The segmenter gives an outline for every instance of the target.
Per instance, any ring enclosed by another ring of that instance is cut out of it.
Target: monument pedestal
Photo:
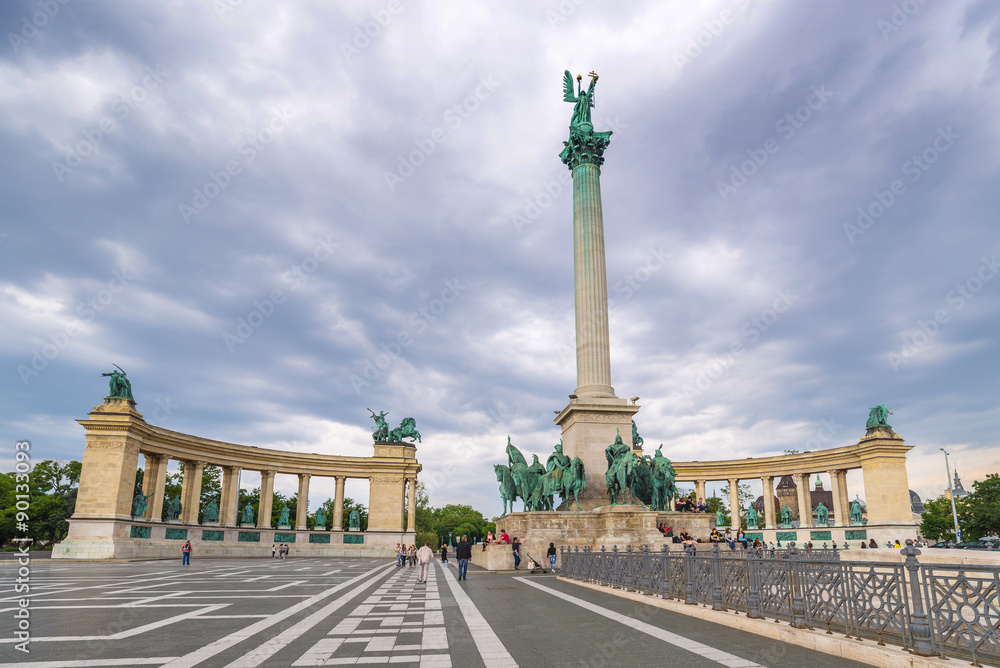
[[[606,473],[608,465],[604,452],[607,447],[615,442],[616,435],[620,433],[624,442],[631,445],[633,416],[639,411],[639,406],[629,404],[625,399],[586,397],[572,400],[554,419],[562,429],[563,452],[571,459],[578,457],[584,462],[587,489],[579,494],[579,502],[582,510],[591,510],[608,504]]]

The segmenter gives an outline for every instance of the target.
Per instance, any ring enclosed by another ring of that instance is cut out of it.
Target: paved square
[[[558,581],[554,577],[477,574],[459,583],[453,570],[434,561],[426,584],[417,582],[418,568],[398,568],[388,560],[336,558],[195,560],[188,567],[180,566],[180,560],[105,564],[35,561],[30,566],[30,654],[15,651],[18,602],[26,594],[14,593],[17,562],[0,562],[4,594],[0,598],[0,665],[51,668],[111,666],[220,667],[359,665],[461,667],[662,665],[705,666],[851,666],[851,662]]]

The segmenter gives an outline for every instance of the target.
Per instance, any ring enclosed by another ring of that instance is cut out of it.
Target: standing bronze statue
[[[385,411],[381,411],[376,416],[375,412],[368,408],[372,418],[375,422],[377,426],[373,430],[373,438],[374,442],[384,442],[388,440],[389,434],[389,428],[384,418],[389,414]]]
[[[130,383],[123,369],[117,365],[113,365],[118,369],[108,373],[102,373],[102,377],[109,377],[109,393],[107,398],[123,398],[135,402]]]

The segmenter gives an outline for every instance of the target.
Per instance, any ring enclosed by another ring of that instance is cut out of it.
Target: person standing
[[[521,559],[520,550],[520,544],[518,538],[514,536],[512,544],[512,552],[514,560],[514,570],[518,570]]]
[[[467,574],[468,564],[472,554],[471,546],[467,541],[465,536],[462,536],[459,543],[456,548],[456,557],[458,560],[458,579],[461,581],[467,579]]]
[[[275,544],[272,544],[271,551],[272,555],[272,559],[276,557],[276,552],[277,552]]]
[[[554,573],[557,553],[553,543],[550,543],[547,554],[550,564],[551,571]]]
[[[441,549],[441,559],[442,563],[446,564],[448,563],[447,554],[447,545],[442,542]]]
[[[190,556],[192,548],[191,544],[188,539],[182,546],[182,565],[186,566],[190,566]]]
[[[430,546],[430,541],[425,541],[425,544],[419,549],[417,554],[419,565],[418,582],[426,584],[428,567],[433,557],[433,552]]]

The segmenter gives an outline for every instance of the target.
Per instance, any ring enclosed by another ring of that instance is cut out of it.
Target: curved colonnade
[[[86,444],[75,513],[70,520],[70,534],[53,551],[53,558],[152,558],[179,555],[179,538],[205,541],[194,550],[202,555],[233,556],[269,552],[271,542],[296,542],[295,551],[305,550],[317,554],[391,554],[396,542],[414,541],[416,480],[421,468],[415,456],[415,445],[400,443],[375,443],[373,457],[336,456],[274,450],[205,439],[147,424],[132,401],[110,397],[79,422],[86,430]],[[362,478],[370,480],[368,529],[345,540],[342,535],[344,488],[346,478]],[[313,477],[333,477],[336,481],[333,530],[307,531],[308,492]],[[273,487],[275,474],[298,475],[297,513],[292,525],[275,530],[270,526]],[[222,469],[222,486],[218,522],[198,524],[202,473],[208,464]],[[261,472],[260,504],[254,526],[238,525],[239,475],[244,470]],[[167,466],[170,459],[184,462],[180,518],[176,521],[161,522]],[[131,516],[136,472],[140,455],[144,455],[143,495],[150,496],[144,516]],[[409,517],[404,516],[408,501]]]

